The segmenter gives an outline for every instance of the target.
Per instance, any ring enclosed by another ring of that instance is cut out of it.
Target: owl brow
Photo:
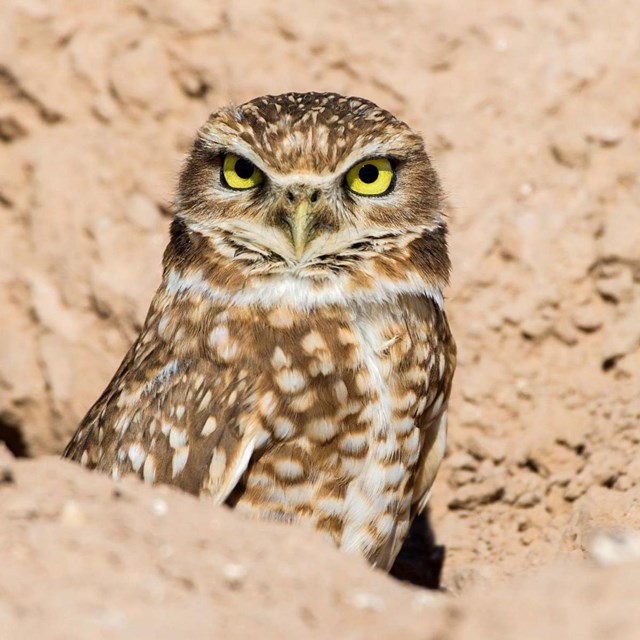
[[[400,166],[408,160],[407,156],[392,145],[387,147],[379,142],[370,143],[352,151],[342,160],[332,172],[327,174],[306,172],[286,173],[278,171],[263,161],[260,155],[241,139],[227,141],[211,141],[208,150],[216,159],[230,153],[240,156],[253,164],[265,174],[275,184],[284,186],[301,182],[312,185],[328,185],[343,177],[351,168],[360,162],[375,158],[388,158],[394,167]]]
[[[213,140],[202,140],[203,144],[202,151],[212,160],[221,160],[225,155],[234,154],[250,162],[260,169],[266,172],[267,168],[264,164],[259,156],[253,152],[250,146],[234,142],[226,143],[221,141]]]

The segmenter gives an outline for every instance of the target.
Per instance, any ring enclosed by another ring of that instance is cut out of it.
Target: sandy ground
[[[261,637],[552,638],[639,638],[640,544],[634,532],[640,530],[640,78],[640,3],[617,0],[441,2],[418,0],[205,2],[4,0],[0,12],[0,437],[8,447],[0,453],[0,638],[90,638]],[[142,321],[159,277],[176,174],[196,128],[220,104],[288,90],[332,90],[371,98],[422,131],[448,192],[454,277],[446,301],[459,347],[459,364],[451,406],[449,453],[437,481],[429,515],[431,532],[446,551],[440,593],[425,591],[379,574],[297,530],[252,523],[173,491],[126,482],[119,486],[55,458],[114,371]]]

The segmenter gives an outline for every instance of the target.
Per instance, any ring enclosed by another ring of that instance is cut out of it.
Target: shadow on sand
[[[390,572],[392,576],[400,580],[422,587],[430,589],[439,589],[442,570],[445,558],[445,546],[436,544],[434,533],[430,523],[429,510],[427,509],[422,515],[417,517],[412,524],[409,535],[405,541],[401,550]]]

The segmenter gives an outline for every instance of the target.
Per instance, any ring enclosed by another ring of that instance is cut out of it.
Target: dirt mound
[[[371,98],[423,132],[449,195],[454,278],[446,302],[459,347],[459,364],[451,406],[449,453],[435,487],[427,533],[447,549],[441,585],[463,594],[458,600],[409,589],[327,549],[307,534],[245,522],[183,496],[126,483],[119,488],[56,460],[15,461],[4,455],[0,476],[0,562],[0,627],[18,636],[72,637],[64,622],[73,619],[79,637],[150,636],[157,631],[244,637],[257,628],[299,637],[404,633],[405,637],[485,637],[549,636],[630,637],[632,594],[638,595],[637,567],[596,568],[583,558],[604,545],[633,557],[633,536],[598,537],[598,530],[639,530],[640,418],[640,108],[634,88],[640,86],[639,6],[621,0],[564,4],[525,0],[511,6],[499,1],[446,3],[429,0],[325,2],[304,8],[292,0],[226,4],[200,1],[51,4],[40,0],[5,0],[0,12],[0,438],[16,456],[58,454],[84,413],[106,384],[137,331],[159,279],[175,177],[194,132],[211,110],[224,103],[287,90],[332,90]],[[539,565],[543,569],[531,577],[512,577]],[[153,505],[167,504],[164,517]]]
[[[242,638],[254,637],[269,638],[422,638],[473,639],[558,637],[602,638],[603,629],[621,638],[631,638],[640,623],[640,609],[627,605],[640,595],[640,537],[615,533],[594,539],[592,553],[604,569],[593,564],[559,564],[529,578],[489,589],[472,589],[459,599],[404,585],[369,567],[360,559],[343,555],[314,533],[283,525],[246,521],[224,508],[213,507],[167,487],[152,488],[132,478],[115,485],[109,479],[53,457],[17,462],[0,452],[0,561],[3,568],[0,580],[0,626],[3,638]]]

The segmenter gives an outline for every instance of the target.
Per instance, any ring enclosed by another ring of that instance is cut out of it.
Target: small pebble
[[[154,514],[159,517],[163,517],[167,515],[169,510],[168,505],[164,499],[160,498],[157,498],[151,501],[151,509]]]
[[[526,198],[530,196],[533,192],[533,186],[529,183],[522,183],[519,188],[519,193],[521,197]]]
[[[13,484],[15,481],[13,470],[9,467],[0,466],[0,485],[5,484]]]
[[[385,606],[384,600],[379,595],[364,592],[360,592],[353,595],[349,600],[354,607],[358,609],[365,610],[380,611],[384,610]]]
[[[443,601],[441,596],[425,589],[415,594],[412,600],[412,607],[415,609],[420,609],[437,606],[441,605]]]
[[[588,552],[591,558],[598,564],[602,566],[611,566],[625,563],[637,560],[640,560],[640,533],[634,531],[622,530],[614,530],[612,531],[600,531],[593,536],[588,545]]]
[[[60,516],[61,523],[69,527],[78,528],[84,525],[86,521],[86,514],[80,505],[74,500],[68,500],[63,506]]]
[[[235,563],[229,563],[223,566],[223,576],[228,586],[234,589],[241,587],[248,573],[247,568],[243,565]]]
[[[593,142],[603,147],[612,147],[618,145],[624,138],[624,129],[622,126],[612,125],[605,125],[603,126],[595,127],[586,133],[586,137],[589,142]]]

